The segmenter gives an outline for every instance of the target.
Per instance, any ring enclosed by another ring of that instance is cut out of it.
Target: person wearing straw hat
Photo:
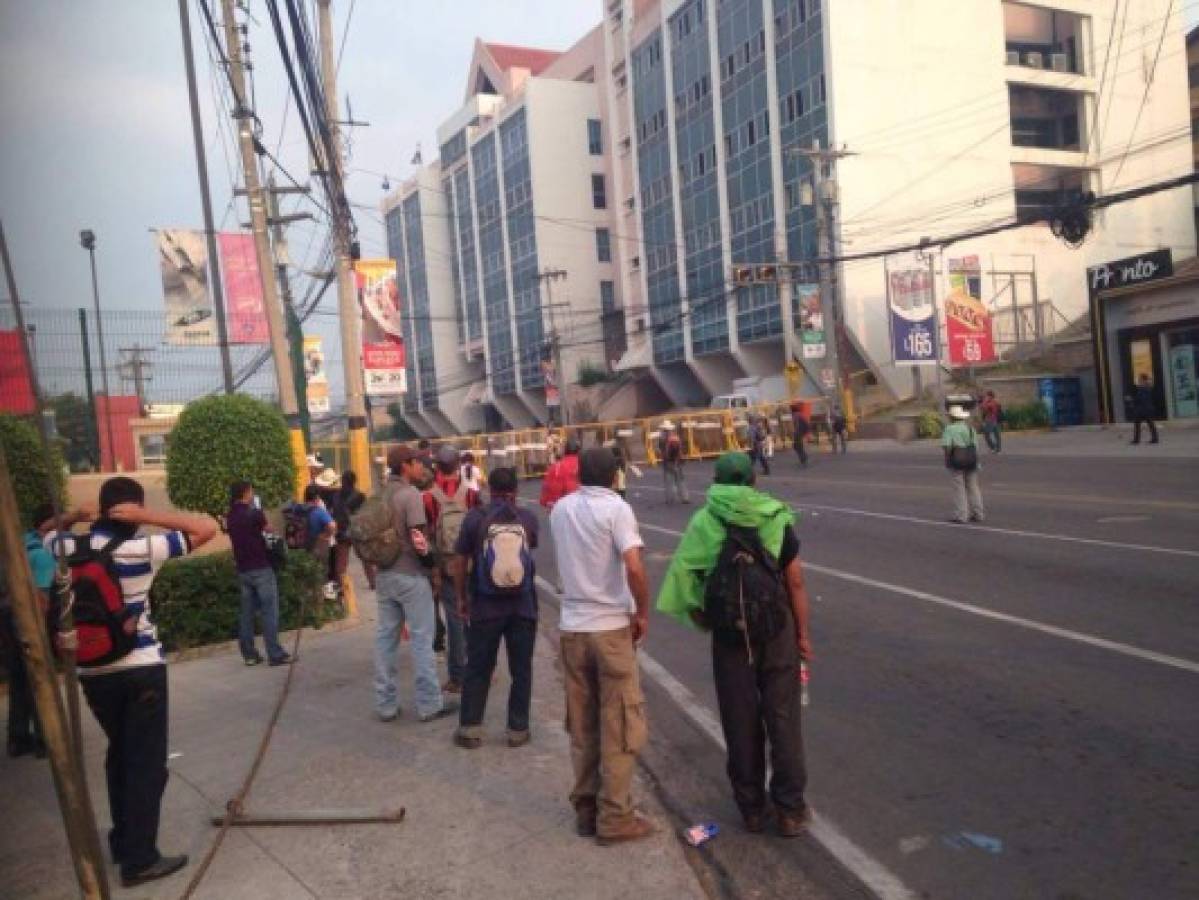
[[[662,461],[665,495],[665,500],[668,505],[677,500],[685,505],[691,502],[683,471],[683,458],[681,440],[674,423],[667,418],[659,425],[660,433],[658,441],[658,454]]]
[[[951,421],[942,433],[942,445],[946,466],[950,471],[952,480],[954,509],[950,521],[961,524],[984,521],[985,515],[984,505],[979,480],[979,467],[977,449],[977,435],[969,423],[970,413],[962,404],[951,404],[947,411]]]

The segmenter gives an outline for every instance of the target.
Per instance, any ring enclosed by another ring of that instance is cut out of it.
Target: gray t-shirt
[[[420,492],[406,481],[393,476],[387,487],[393,493],[391,497],[396,529],[404,546],[401,554],[394,565],[384,571],[410,575],[425,575],[428,571],[422,564],[412,544],[410,535],[411,529],[426,526],[425,508]]]

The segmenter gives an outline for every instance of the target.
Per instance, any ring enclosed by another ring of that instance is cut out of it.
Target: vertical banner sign
[[[21,343],[21,334],[15,330],[0,330],[0,412],[22,416],[35,414],[36,407],[31,380]]]
[[[253,236],[248,233],[221,232],[217,236],[227,317],[228,337],[231,344],[269,344],[269,335]]]
[[[797,306],[803,359],[823,359],[826,355],[827,351],[819,284],[796,284],[794,288]]]
[[[996,362],[996,356],[993,343],[991,318],[981,298],[981,271],[977,255],[958,259],[948,259],[950,293],[945,302],[946,322],[950,364],[958,366],[969,366]]]
[[[157,232],[157,246],[163,285],[166,319],[166,343],[174,345],[212,344],[217,341],[213,307],[208,284],[208,261],[205,237],[202,231],[182,229],[162,229]]]
[[[329,389],[325,359],[322,347],[322,338],[318,336],[303,336],[303,351],[305,374],[307,385],[307,401],[309,412],[313,415],[322,415],[330,413]]]
[[[1174,416],[1181,418],[1191,418],[1199,416],[1199,388],[1196,377],[1199,360],[1195,344],[1181,344],[1170,348],[1168,364],[1170,371],[1170,379],[1174,402]]]
[[[935,365],[939,359],[937,325],[934,315],[933,288],[929,271],[925,269],[890,272],[890,318],[893,361],[897,364],[924,365]]]
[[[541,362],[541,369],[545,393],[545,400],[547,407],[557,407],[561,405],[560,393],[557,381],[557,372],[553,361],[548,359]]]
[[[361,319],[365,394],[370,397],[392,397],[407,393],[404,344],[402,334],[399,295],[395,261],[388,259],[363,259],[354,264]]]

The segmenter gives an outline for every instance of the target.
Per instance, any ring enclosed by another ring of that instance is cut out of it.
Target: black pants
[[[482,723],[501,638],[505,644],[509,669],[512,680],[508,703],[507,726],[510,731],[528,731],[532,683],[532,664],[536,638],[537,622],[512,613],[503,618],[471,622],[467,629],[467,672],[462,694],[460,723],[463,728],[478,726]]]
[[[770,473],[769,462],[764,445],[759,447],[752,447],[749,454],[751,461],[760,464],[764,474],[769,475]]]
[[[794,446],[796,454],[802,466],[806,466],[808,462],[808,456],[805,445],[807,436],[806,432],[802,434],[797,433],[794,438]]]
[[[134,875],[158,860],[157,837],[162,796],[167,782],[168,716],[168,693],[166,665],[150,665],[81,679],[86,699],[109,741],[106,759],[106,775],[112,826],[109,836],[110,848],[124,876]]]
[[[777,810],[798,815],[805,810],[806,775],[802,736],[798,646],[790,614],[779,636],[754,649],[751,663],[743,640],[713,637],[713,667],[719,710],[727,748],[727,771],[737,805],[744,815],[762,813],[766,804],[766,744],[769,740],[771,769],[770,796]]]
[[[11,609],[6,606],[0,613],[0,642],[3,646],[9,685],[9,707],[7,727],[8,739],[29,748],[35,743],[41,744],[41,731],[28,672],[20,641]]]
[[[1158,434],[1155,423],[1149,415],[1139,416],[1135,419],[1133,443],[1139,443],[1141,439],[1141,427],[1143,422],[1148,426],[1151,442],[1158,442]]]

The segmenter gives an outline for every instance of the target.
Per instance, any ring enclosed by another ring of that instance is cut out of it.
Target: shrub
[[[0,444],[3,448],[22,523],[26,524],[37,506],[47,501],[46,488],[47,459],[43,452],[38,431],[29,421],[6,414],[0,414]],[[64,462],[60,449],[52,444],[49,465],[57,501],[62,503],[65,496]]]
[[[1004,411],[1004,419],[1003,426],[1008,430],[1014,431],[1049,427],[1050,423],[1047,409],[1041,401],[1035,401],[1030,403],[1006,407]]]
[[[278,409],[264,402],[242,395],[205,397],[188,405],[169,437],[166,468],[168,497],[175,506],[209,514],[221,520],[229,505],[229,488],[232,482],[242,479],[251,481],[266,507],[279,506],[290,498],[296,476],[286,423]]]
[[[584,362],[579,366],[577,382],[581,387],[589,387],[598,384],[610,382],[615,380],[615,376],[605,369],[588,362]]]
[[[163,644],[169,650],[178,650],[235,639],[237,635],[240,606],[240,591],[232,553],[225,551],[172,561],[163,566],[153,583],[150,596],[155,621]],[[316,627],[345,615],[341,604],[323,600],[324,567],[311,554],[293,551],[288,556],[287,566],[278,575],[280,631],[297,627],[302,597],[309,597],[302,625]]]
[[[938,438],[942,435],[944,424],[939,414],[934,411],[926,411],[921,413],[917,421],[916,429],[918,438]]]

